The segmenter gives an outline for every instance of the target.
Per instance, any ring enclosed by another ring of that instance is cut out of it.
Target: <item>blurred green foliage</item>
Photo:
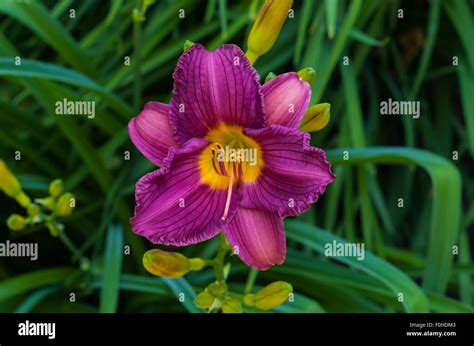
[[[262,79],[270,72],[280,73],[312,66],[317,73],[312,92],[312,103],[331,102],[331,122],[325,129],[312,135],[313,144],[326,149],[338,178],[308,213],[287,221],[288,252],[286,264],[258,274],[256,288],[276,280],[286,280],[294,286],[295,300],[275,309],[279,312],[474,312],[474,263],[472,257],[474,213],[474,39],[473,2],[468,0],[399,1],[357,0],[294,0],[294,18],[288,19],[274,48],[255,63]],[[134,208],[134,182],[154,167],[132,147],[127,134],[127,123],[147,100],[170,101],[172,84],[171,74],[186,40],[204,43],[210,50],[227,41],[245,47],[245,40],[261,1],[159,0],[147,9],[144,21],[135,25],[131,15],[140,2],[128,0],[96,1],[92,0],[24,1],[4,0],[0,2],[0,156],[17,175],[25,191],[34,197],[46,195],[50,181],[60,177],[77,199],[76,211],[64,219],[65,231],[81,253],[72,253],[41,225],[13,234],[4,225],[9,215],[22,210],[11,200],[0,194],[0,241],[39,242],[39,260],[0,258],[0,311],[29,312],[152,312],[199,311],[191,301],[214,277],[210,269],[175,280],[150,277],[141,266],[142,254],[152,246],[131,232],[128,220]],[[353,258],[325,258],[324,245],[333,241],[365,242],[367,253],[363,262]],[[54,103],[63,99],[96,101],[96,117],[55,115]],[[380,102],[387,99],[421,101],[421,117],[380,115]],[[232,289],[243,290],[249,270],[235,257],[228,281]],[[179,250],[189,256],[209,258],[219,246],[215,240]],[[187,298],[181,303],[177,298],[183,291]],[[23,158],[14,161],[15,152],[20,151]],[[80,255],[91,261],[79,264]],[[74,304],[70,302],[71,292],[76,295]],[[458,246],[458,254],[453,255],[453,245]],[[132,160],[123,159],[129,150]]]

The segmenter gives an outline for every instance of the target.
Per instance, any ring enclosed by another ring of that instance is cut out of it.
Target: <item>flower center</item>
[[[203,151],[200,155],[199,160],[199,166],[201,174],[201,181],[214,189],[228,189],[228,194],[223,219],[227,216],[227,214],[231,199],[233,186],[240,183],[254,183],[259,176],[263,165],[262,155],[259,144],[251,138],[245,135],[241,127],[234,125],[221,124],[210,131],[205,138],[211,142]]]

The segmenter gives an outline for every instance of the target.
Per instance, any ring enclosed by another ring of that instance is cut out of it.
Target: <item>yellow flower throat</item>
[[[231,199],[233,186],[238,183],[250,184],[255,182],[259,176],[263,166],[262,153],[259,144],[254,140],[243,133],[243,129],[236,125],[228,125],[223,123],[208,132],[205,138],[211,142],[203,151],[200,155],[199,160],[199,167],[201,175],[201,181],[209,186],[213,189],[227,189],[228,191],[226,206],[222,219],[226,218]]]

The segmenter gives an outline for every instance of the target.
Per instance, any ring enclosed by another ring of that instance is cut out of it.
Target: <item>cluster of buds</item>
[[[59,179],[52,181],[49,186],[49,196],[32,201],[30,197],[24,192],[18,180],[2,160],[0,160],[0,189],[8,196],[16,200],[19,205],[26,209],[26,217],[15,213],[9,216],[6,223],[9,229],[13,231],[22,231],[25,227],[44,222],[53,236],[57,236],[60,230],[63,229],[63,225],[57,222],[57,217],[64,217],[71,214],[75,206],[75,200],[73,194],[67,192],[63,194],[63,182]]]
[[[259,12],[249,35],[247,44],[248,48],[246,55],[252,64],[261,56],[267,53],[274,45],[287,18],[293,4],[293,0],[266,0]],[[321,130],[329,123],[330,117],[330,104],[326,103],[321,103],[309,107],[299,127],[300,131],[313,132]],[[311,85],[315,78],[315,71],[311,68],[304,68],[298,72],[299,77]],[[277,76],[271,71],[265,79],[266,83]]]
[[[319,131],[326,127],[330,120],[330,103],[320,103],[309,107],[304,116],[299,126],[299,130],[306,132],[314,132]],[[316,77],[315,69],[311,68],[303,68],[297,72],[300,79],[305,81],[312,85]],[[277,77],[273,72],[270,72],[265,79],[265,84],[276,77]]]
[[[255,308],[259,310],[270,310],[275,308],[287,301],[290,295],[293,291],[292,285],[283,281],[278,281],[270,284],[259,290],[255,293],[250,293],[243,296],[235,293],[229,292],[225,282],[215,282],[211,284],[202,292],[195,297],[194,304],[199,308],[204,309],[208,309],[209,312],[221,309],[223,313],[243,313],[243,305]]]
[[[205,288],[205,290],[197,295],[194,300],[195,306],[201,309],[206,309],[210,312],[220,310],[224,313],[243,313],[243,305],[262,310],[270,310],[284,303],[289,297],[293,290],[291,284],[283,281],[274,282],[256,292],[243,295],[229,291],[227,284],[223,281],[215,281]],[[199,271],[208,266],[213,265],[213,261],[199,258],[189,258],[179,253],[166,251],[158,249],[154,249],[146,252],[143,257],[143,263],[146,270],[156,276],[171,278],[178,278],[183,276],[192,271]]]

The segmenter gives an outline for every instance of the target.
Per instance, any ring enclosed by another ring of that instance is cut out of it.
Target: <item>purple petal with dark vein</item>
[[[286,253],[286,240],[284,231],[283,220],[278,214],[266,210],[250,209],[239,207],[236,213],[230,223],[224,227],[224,232],[233,250],[247,265],[261,270],[265,270],[276,264],[283,264]]]
[[[215,190],[200,182],[200,172],[198,166],[198,156],[209,142],[201,139],[192,139],[179,149],[171,148],[162,168],[146,175],[139,180],[136,186],[136,203],[135,214],[131,221],[133,231],[147,238],[154,243],[179,246],[183,246],[204,241],[216,235],[233,216],[239,202],[239,195],[238,191],[233,192],[227,221],[221,221],[225,206],[227,194],[227,189]]]
[[[262,92],[264,96],[265,113],[267,125],[277,124],[293,128],[298,128],[310,102],[311,92],[310,86],[307,82],[300,79],[296,72],[289,72],[278,76],[262,86]]]
[[[261,128],[264,124],[263,98],[259,82],[259,76],[239,47],[231,44],[220,46],[216,51],[207,51],[201,44],[195,44],[182,55],[173,74],[174,82],[173,96],[170,105],[170,112],[171,124],[175,131],[175,137],[180,144],[191,138],[203,138],[209,131],[221,122],[238,125],[242,127]]]
[[[310,137],[308,133],[278,125],[272,125],[266,128],[257,130],[248,129],[244,132],[259,143],[262,151],[264,166],[258,179],[252,184],[243,184],[242,189],[242,198],[241,205],[247,208],[264,208],[278,213],[282,217],[299,214],[309,209],[311,203],[317,202],[319,196],[324,193],[326,186],[334,180],[335,176],[330,169],[331,165],[326,159],[325,153],[322,149],[309,146]]]
[[[128,130],[130,139],[143,155],[153,163],[158,166],[162,165],[164,159],[167,155],[170,147],[179,147],[173,136],[173,132],[169,123],[169,106],[165,104],[157,102],[147,102],[138,116],[134,117],[128,124]]]

